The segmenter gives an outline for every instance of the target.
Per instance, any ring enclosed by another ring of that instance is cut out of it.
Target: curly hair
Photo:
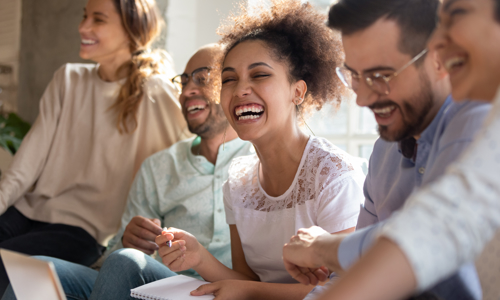
[[[320,110],[325,103],[331,103],[335,106],[339,105],[344,91],[344,87],[336,75],[335,68],[343,62],[343,51],[339,35],[328,28],[325,23],[326,17],[317,11],[308,3],[304,4],[296,0],[273,0],[271,8],[267,9],[262,9],[260,14],[250,14],[242,4],[240,7],[242,14],[231,16],[226,24],[219,27],[218,34],[222,35],[220,43],[224,46],[224,50],[218,60],[218,69],[222,66],[226,56],[233,48],[242,42],[256,40],[262,41],[270,51],[273,58],[287,63],[289,70],[288,76],[290,81],[304,80],[308,87],[304,102],[300,105],[302,110],[309,110],[313,108]],[[215,81],[219,80],[220,86],[220,78],[214,78]]]

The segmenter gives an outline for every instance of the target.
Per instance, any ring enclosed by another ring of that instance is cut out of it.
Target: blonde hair
[[[116,8],[122,20],[122,24],[130,39],[130,50],[132,54],[132,59],[120,67],[117,72],[119,73],[126,69],[128,76],[120,91],[116,102],[110,107],[117,112],[117,129],[122,133],[129,133],[134,131],[137,127],[137,112],[144,95],[144,83],[151,76],[157,74],[166,74],[170,68],[168,54],[162,50],[150,50],[151,45],[160,33],[164,24],[154,0],[113,0]]]

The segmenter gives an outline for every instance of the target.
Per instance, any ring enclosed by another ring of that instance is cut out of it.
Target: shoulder
[[[97,64],[69,63],[62,65],[55,73],[55,76],[61,76],[69,79],[73,79],[90,78],[96,72]]]
[[[360,163],[358,159],[350,155],[324,138],[315,137],[311,137],[310,146],[305,150],[308,151],[306,160],[304,163],[304,167],[314,173],[318,173],[322,175],[327,175],[331,178],[338,178],[352,171],[361,171]]]
[[[170,77],[166,74],[156,74],[151,76],[145,81],[144,86],[146,92],[149,96],[154,98],[158,97],[162,97],[164,98],[167,94],[169,99],[178,99],[179,92],[172,82]]]
[[[250,184],[254,181],[253,179],[257,177],[257,172],[259,161],[257,154],[251,154],[237,157],[233,159],[229,167],[228,173],[228,184],[232,187],[243,185]]]
[[[386,165],[389,163],[388,161],[398,164],[402,156],[399,151],[399,147],[397,142],[390,142],[386,141],[379,137],[374,144],[373,150],[369,162],[369,173],[374,169],[379,169],[378,166]]]
[[[474,136],[482,126],[492,107],[489,103],[478,101],[462,101],[464,102],[450,104],[446,111],[443,119],[437,132],[439,136],[439,143],[442,148],[449,144],[455,142],[470,142]]]
[[[145,171],[149,170],[155,173],[163,173],[167,172],[173,168],[175,164],[181,163],[187,161],[188,151],[190,151],[194,137],[188,139],[178,142],[174,144],[170,147],[166,149],[160,151],[153,154],[144,160],[141,167],[141,171]]]

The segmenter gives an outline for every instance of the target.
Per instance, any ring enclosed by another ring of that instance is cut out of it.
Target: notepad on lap
[[[131,290],[131,297],[147,300],[182,300],[189,299],[208,300],[214,299],[214,295],[192,296],[191,297],[190,292],[196,289],[200,286],[207,283],[207,282],[186,276],[182,275],[178,275],[153,282]]]

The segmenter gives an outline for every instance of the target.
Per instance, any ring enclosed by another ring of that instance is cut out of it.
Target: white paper
[[[187,299],[210,300],[214,299],[214,295],[192,296],[189,293],[204,284],[208,284],[208,282],[203,281],[183,275],[177,275],[150,283],[131,290],[131,296],[138,299],[150,300],[183,300]]]

